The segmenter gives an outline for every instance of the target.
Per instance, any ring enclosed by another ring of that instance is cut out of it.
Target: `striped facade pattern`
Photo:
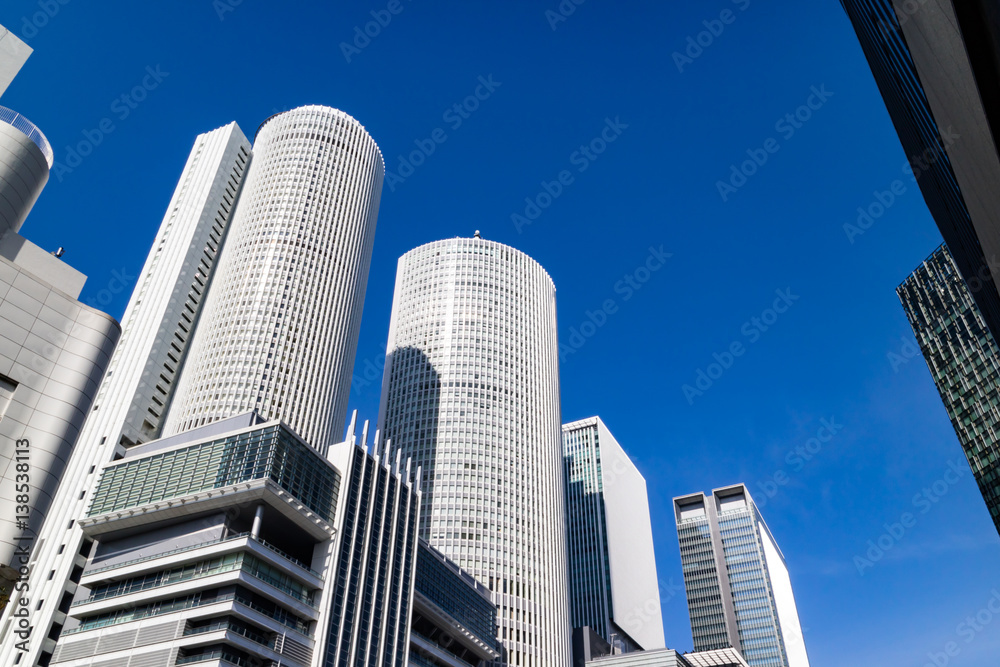
[[[99,469],[124,447],[155,438],[160,428],[161,413],[173,392],[179,370],[211,276],[250,157],[250,143],[234,123],[197,137],[125,312],[121,336],[99,388],[97,398],[77,441],[51,508],[53,519],[44,525],[32,555],[30,589],[41,607],[33,612],[35,638],[21,664],[32,664],[44,653],[51,653],[54,645],[52,625],[62,618],[59,606],[66,590],[69,595],[77,588],[72,573],[86,561],[84,552],[89,548],[78,525],[70,520],[84,516]],[[8,640],[10,628],[6,620],[0,628],[0,664],[14,664],[14,643]]]
[[[417,552],[417,528],[420,494],[410,469],[411,461],[403,462],[399,449],[392,455],[387,445],[381,448],[377,435],[372,452],[367,450],[367,422],[361,447],[352,443],[353,421],[348,441],[332,447],[329,457],[345,475],[339,502],[338,537],[334,546],[333,565],[326,578],[330,583],[324,602],[326,640],[319,664],[323,667],[406,667],[409,642]]]
[[[591,423],[565,425],[562,430],[565,470],[571,623],[573,628],[590,627],[608,642],[612,636],[611,620],[614,610],[611,582],[610,556],[608,550],[605,507],[603,491],[599,436],[596,419]]]
[[[942,245],[896,289],[948,414],[996,528],[1000,533],[1000,350],[973,299],[970,289],[962,278],[947,246]]]
[[[422,468],[421,537],[492,590],[503,649],[498,664],[532,667],[563,667],[570,663],[570,625],[567,584],[566,519],[561,448],[558,360],[554,283],[541,266],[527,255],[501,244],[480,239],[455,239],[429,243],[405,254],[398,263],[380,411],[380,429]]]
[[[168,416],[164,434],[171,435],[254,409],[268,419],[280,419],[321,451],[338,440],[344,425],[384,172],[383,158],[373,139],[356,120],[338,110],[310,105],[271,117],[260,129],[254,145],[254,157],[180,385]]]
[[[915,163],[912,168],[926,203],[963,276],[990,276],[990,269],[942,137],[942,130],[951,134],[952,128],[938,126],[904,33],[897,7],[901,7],[906,14],[913,14],[923,3],[894,0],[840,0],[852,24],[908,159]],[[991,283],[978,290],[974,297],[987,322],[1000,327],[1000,297],[995,286]],[[904,14],[904,20],[915,21]]]

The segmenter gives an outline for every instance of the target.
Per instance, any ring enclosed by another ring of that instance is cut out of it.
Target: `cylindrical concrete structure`
[[[384,436],[422,468],[421,536],[490,588],[499,610],[500,637],[505,647],[503,663],[528,667],[564,667],[571,663],[565,512],[561,434],[555,292],[553,281],[537,262],[513,248],[483,239],[453,239],[423,245],[399,258],[381,402],[380,425]]]
[[[281,419],[321,452],[338,440],[344,426],[384,173],[382,153],[360,123],[341,111],[321,106],[306,106],[271,117],[257,133],[252,160],[188,355],[162,433],[170,435],[254,409],[269,419]]]
[[[53,158],[52,150],[47,140],[36,126],[19,114],[5,107],[0,107],[0,238],[10,232],[17,233],[48,180]]]

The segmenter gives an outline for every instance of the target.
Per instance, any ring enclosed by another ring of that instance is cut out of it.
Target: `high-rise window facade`
[[[139,445],[103,469],[91,511],[79,522],[92,544],[75,562],[81,571],[79,590],[61,597],[62,629],[50,663],[78,667],[85,664],[180,665],[208,662],[246,667],[277,664],[289,667],[404,667],[409,644],[416,559],[419,494],[409,463],[377,442],[369,451],[367,423],[358,443],[352,421],[347,441],[331,446],[326,457],[278,421],[261,423],[256,413],[247,413],[172,437]]]
[[[991,275],[991,269],[1000,253],[1000,146],[995,142],[1000,133],[1000,79],[997,64],[1000,54],[1000,27],[995,0],[841,0],[860,42],[908,160],[900,172],[900,182],[907,186],[915,179],[943,237],[953,253],[956,266],[967,280],[980,279],[984,286],[972,295],[994,336],[1000,335],[1000,295],[997,284],[1000,276]]]
[[[197,137],[140,273],[122,321],[122,333],[99,384],[92,410],[88,412],[66,467],[66,474],[52,501],[53,519],[44,523],[32,554],[31,573],[28,584],[40,605],[33,614],[36,637],[23,659],[31,662],[53,651],[57,634],[51,631],[62,597],[75,591],[80,576],[74,560],[87,543],[78,523],[90,503],[99,468],[130,447],[158,437],[165,406],[169,404],[212,275],[250,157],[250,143],[234,122]],[[13,663],[14,642],[0,641],[0,664]],[[0,626],[0,640],[5,639],[9,626]]]
[[[961,445],[965,453],[996,529],[1000,532],[1000,435],[1000,349],[985,323],[947,247],[942,245],[896,289]]]
[[[594,417],[566,424],[562,428],[567,519],[571,621],[574,628],[590,627],[612,645],[627,650],[664,648],[664,640],[649,508],[645,480],[600,418]]]
[[[554,284],[539,263],[513,248],[478,238],[459,238],[426,244],[402,256],[398,265],[380,413],[382,434],[403,449],[422,469],[421,536],[494,592],[504,664],[528,667],[563,667],[569,663],[570,633],[567,586],[567,571]]]
[[[307,106],[273,116],[262,125],[254,142],[253,156],[212,285],[176,395],[170,406],[164,433],[169,435],[250,410],[284,421],[320,450],[338,441],[344,425],[384,172],[381,152],[363,126],[349,115],[329,107]]]
[[[741,484],[714,490],[711,496],[696,494],[675,498],[674,504],[681,558],[695,650],[707,651],[729,647],[737,649],[751,667],[808,667],[809,663],[785,562],[746,487]]]

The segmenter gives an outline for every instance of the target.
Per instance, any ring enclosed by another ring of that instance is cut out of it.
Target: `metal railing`
[[[184,630],[183,636],[189,636],[218,631],[222,631],[233,632],[240,635],[253,642],[272,649],[275,649],[275,641],[252,629],[244,626],[229,619],[211,623],[207,625],[198,627],[190,627]]]
[[[314,570],[301,560],[291,555],[269,542],[259,537],[251,537],[252,540],[258,543],[287,560],[297,565],[301,568],[313,574],[318,578],[323,579],[322,574]]]
[[[82,577],[86,577],[94,574],[124,567],[143,562],[154,560],[175,554],[198,549],[215,544],[237,540],[247,537],[286,560],[309,572],[321,580],[324,578],[322,574],[312,569],[301,560],[292,556],[274,545],[259,537],[254,537],[248,532],[242,532],[190,545],[134,559],[96,568],[84,570]]]
[[[93,569],[88,569],[83,572],[82,577],[114,569],[122,568],[134,564],[162,558],[172,554],[181,553],[197,549],[214,544],[240,539],[249,536],[249,531],[223,537],[166,551]]]
[[[216,660],[239,667],[254,667],[263,664],[258,660],[250,660],[240,657],[225,649],[215,649],[205,652],[187,656],[182,656],[178,657],[175,663],[177,666],[212,660]],[[267,661],[264,665],[271,665],[274,661]]]
[[[42,152],[47,162],[48,167],[51,169],[54,162],[54,152],[48,140],[36,125],[22,115],[6,107],[0,106],[0,121],[12,126],[20,131],[30,138]]]
[[[222,563],[198,572],[193,571],[160,579],[145,581],[127,589],[111,588],[97,592],[92,592],[89,597],[74,601],[70,607],[76,607],[108,599],[119,597],[188,581],[195,580],[233,571],[240,571],[280,591],[313,609],[317,609],[313,602],[311,592],[304,587],[300,590],[287,585],[281,581],[260,570],[253,564],[240,560],[227,563]]]
[[[232,592],[209,599],[194,599],[164,608],[151,609],[131,617],[108,617],[96,622],[85,621],[78,627],[63,631],[62,635],[69,635],[132,622],[152,617],[174,613],[188,609],[232,602],[265,616],[298,633],[309,640],[313,639],[309,631],[308,623],[303,622],[297,623],[290,618],[265,607],[257,603],[242,593]],[[277,609],[284,610],[279,605]]]

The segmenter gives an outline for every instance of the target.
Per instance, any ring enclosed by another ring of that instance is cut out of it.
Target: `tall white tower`
[[[18,627],[11,615],[17,608],[12,604],[0,622],[0,665],[33,665],[50,660],[92,543],[82,532],[78,521],[84,517],[102,466],[132,446],[158,437],[162,412],[175,389],[179,363],[188,349],[190,333],[204,303],[203,297],[250,159],[250,143],[235,122],[230,124],[197,137],[136,284],[123,318],[122,333],[97,391],[92,410],[87,413],[46,520],[32,550],[27,586],[33,630],[29,642],[16,641],[13,632]]]
[[[422,468],[421,536],[493,590],[503,651],[502,663],[527,667],[564,667],[570,663],[570,634],[555,297],[553,280],[537,262],[515,249],[478,238],[434,242],[405,253],[398,264],[381,401],[380,426],[385,436]]]
[[[269,419],[280,419],[321,451],[337,440],[344,425],[385,166],[377,145],[359,122],[343,112],[323,106],[307,106],[270,117],[258,131],[246,181],[177,392],[166,419],[163,435],[171,435],[253,409]]]

